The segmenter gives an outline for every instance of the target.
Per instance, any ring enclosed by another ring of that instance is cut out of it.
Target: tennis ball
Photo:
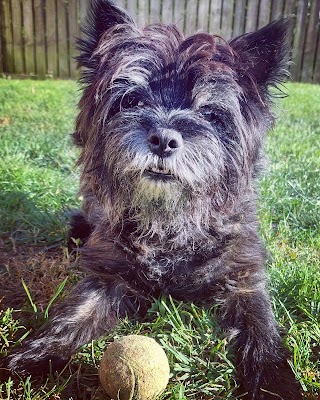
[[[101,360],[99,372],[100,381],[107,394],[114,400],[154,400],[166,388],[169,378],[169,364],[165,353],[161,346],[153,339],[148,337],[137,335],[129,335],[110,344],[104,354]]]

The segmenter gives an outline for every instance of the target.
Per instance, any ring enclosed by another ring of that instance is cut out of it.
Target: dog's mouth
[[[150,178],[157,180],[161,180],[165,181],[174,179],[174,175],[170,169],[164,168],[160,166],[158,167],[151,167],[145,170],[145,175],[146,175]]]

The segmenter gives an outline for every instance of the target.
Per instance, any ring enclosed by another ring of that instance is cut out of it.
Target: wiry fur
[[[262,146],[266,132],[273,126],[270,89],[285,79],[289,53],[288,36],[290,21],[284,20],[273,23],[257,32],[241,36],[229,42],[205,33],[198,33],[185,39],[175,26],[151,25],[140,31],[128,15],[107,0],[94,0],[84,36],[79,42],[79,66],[84,68],[82,79],[84,87],[74,140],[82,148],[79,163],[82,169],[81,190],[84,199],[81,213],[75,217],[71,234],[87,240],[82,252],[82,265],[90,274],[59,307],[55,316],[34,341],[29,341],[10,358],[9,367],[23,374],[41,368],[51,359],[56,362],[56,354],[66,360],[81,345],[113,328],[119,319],[127,314],[136,317],[143,316],[153,297],[167,292],[175,298],[207,306],[218,303],[220,307],[220,320],[234,344],[239,382],[248,399],[301,399],[299,387],[287,362],[288,352],[282,344],[266,288],[265,253],[257,232],[255,179],[263,161]]]

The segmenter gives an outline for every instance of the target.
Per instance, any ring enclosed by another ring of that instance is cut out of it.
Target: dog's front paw
[[[23,348],[16,351],[7,357],[1,360],[0,367],[1,373],[0,375],[2,379],[6,379],[9,376],[15,375],[22,378],[25,378],[31,375],[33,377],[41,377],[51,373],[49,372],[61,371],[68,361],[69,360],[59,355],[35,353],[32,348]]]
[[[281,361],[283,362],[271,364],[261,374],[259,379],[256,375],[252,374],[251,379],[250,378],[245,381],[242,380],[240,387],[240,391],[242,395],[246,392],[246,394],[242,398],[248,400],[302,400],[301,387],[290,367],[286,360]]]

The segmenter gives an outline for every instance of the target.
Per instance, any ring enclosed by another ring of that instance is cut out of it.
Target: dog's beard
[[[209,226],[211,205],[211,198],[204,193],[201,195],[197,195],[179,181],[174,178],[169,181],[154,180],[146,176],[139,176],[132,186],[127,188],[132,193],[122,194],[121,198],[127,198],[127,202],[122,203],[123,211],[119,213],[124,216],[128,212],[130,216],[137,224],[138,239],[157,236],[157,240],[164,241],[170,239],[172,246],[180,246],[185,245],[187,241],[203,239],[207,236]],[[121,199],[118,204],[120,206]],[[122,212],[126,209],[125,213]]]
[[[128,134],[122,134],[120,143],[108,144],[107,149],[118,148],[117,152],[112,151],[106,157],[112,176],[112,183],[116,189],[115,194],[111,200],[110,191],[106,191],[104,199],[105,210],[112,225],[120,224],[127,216],[137,223],[137,229],[140,237],[151,237],[155,235],[164,240],[169,237],[174,237],[174,246],[182,245],[186,240],[190,240],[192,231],[197,239],[207,237],[212,210],[212,194],[219,185],[224,163],[223,155],[220,151],[221,147],[213,137],[185,140],[183,149],[176,155],[169,157],[161,158],[142,147],[137,147],[138,140],[131,139],[136,134],[132,131]],[[131,147],[128,141],[128,137],[135,147]]]

